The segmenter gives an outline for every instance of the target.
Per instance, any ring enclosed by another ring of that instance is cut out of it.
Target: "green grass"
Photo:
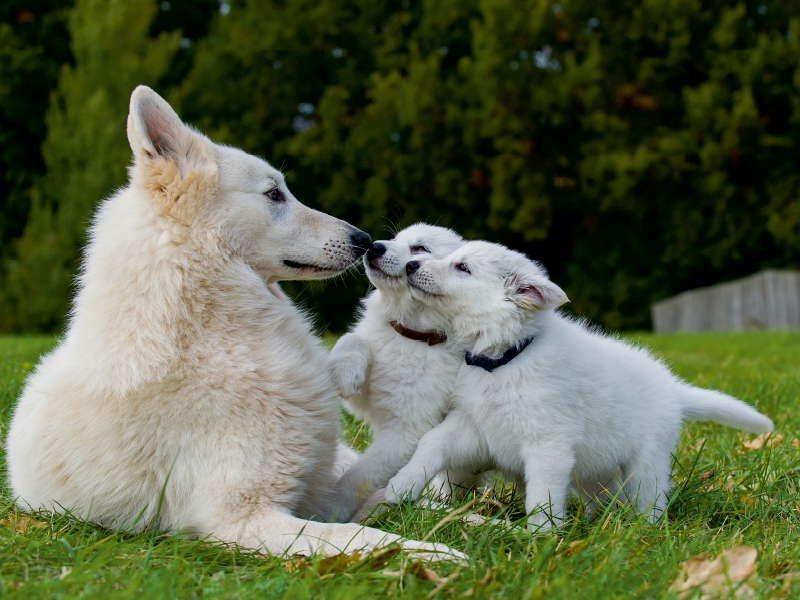
[[[364,558],[356,561],[268,558],[159,532],[134,535],[111,532],[63,517],[38,514],[28,519],[14,509],[6,485],[0,495],[0,594],[26,597],[205,597],[355,598],[381,594],[399,597],[590,598],[674,597],[668,588],[680,571],[680,563],[704,551],[713,556],[736,544],[749,544],[759,550],[757,596],[800,598],[800,450],[790,444],[800,433],[800,333],[746,333],[732,334],[632,335],[655,350],[682,376],[696,384],[717,388],[750,402],[774,419],[783,443],[748,451],[742,443],[754,437],[712,424],[686,425],[674,462],[675,484],[667,520],[653,526],[625,509],[617,509],[590,522],[577,503],[571,504],[571,520],[555,532],[532,536],[521,530],[489,526],[468,528],[455,521],[447,522],[445,513],[400,505],[370,523],[411,538],[440,540],[470,554],[468,565],[441,564],[431,566],[441,579],[427,579],[420,567],[400,554]],[[54,340],[45,338],[0,338],[0,429],[4,437],[13,405],[27,372]],[[500,513],[521,521],[522,505],[511,489],[498,488],[494,497],[472,507],[485,514]],[[345,421],[345,437],[363,447],[369,440],[369,431],[350,419]]]

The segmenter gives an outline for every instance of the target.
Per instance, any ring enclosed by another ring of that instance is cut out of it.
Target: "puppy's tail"
[[[699,388],[687,385],[682,388],[683,392],[681,398],[683,405],[683,417],[689,420],[704,421],[712,421],[743,430],[756,433],[764,433],[772,431],[774,426],[772,420],[742,401],[721,392]]]

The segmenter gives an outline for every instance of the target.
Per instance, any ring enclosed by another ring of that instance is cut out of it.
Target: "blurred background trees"
[[[285,169],[290,187],[303,202],[352,222],[379,239],[392,236],[391,230],[421,220],[452,227],[467,236],[502,242],[541,260],[570,295],[573,310],[611,328],[647,328],[650,303],[680,291],[745,275],[766,267],[800,267],[800,171],[796,147],[800,141],[800,1],[739,3],[685,0],[620,1],[445,0],[372,2],[367,0],[203,1],[96,0],[20,2],[0,1],[0,261],[0,331],[57,331],[63,324],[86,225],[98,200],[124,182],[129,153],[124,129],[128,97],[137,82],[151,85],[171,101],[181,116],[219,141],[239,146]],[[320,326],[342,330],[367,284],[358,277],[310,287],[286,286],[319,315]]]

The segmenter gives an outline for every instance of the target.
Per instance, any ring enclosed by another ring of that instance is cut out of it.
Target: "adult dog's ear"
[[[149,87],[139,85],[132,93],[127,124],[127,132],[130,145],[138,162],[144,160],[157,160],[159,156],[172,161],[180,167],[181,159],[187,148],[187,140],[192,134],[191,130],[185,125],[167,102]]]
[[[184,124],[166,101],[151,89],[145,86],[138,86],[132,94],[127,125],[128,138],[136,161],[131,171],[131,178],[148,191],[152,202],[164,212],[168,212],[178,219],[191,220],[194,211],[210,197],[217,180],[217,166],[214,160],[211,142],[201,134]]]
[[[543,310],[555,308],[569,302],[569,299],[564,291],[557,285],[548,279],[541,277],[533,278],[514,278],[510,281],[511,287],[510,292],[514,301],[519,305],[525,308]]]

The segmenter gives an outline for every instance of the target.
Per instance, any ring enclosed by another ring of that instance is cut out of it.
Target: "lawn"
[[[681,563],[703,552],[713,557],[736,545],[752,545],[758,552],[754,597],[800,598],[800,451],[794,438],[800,438],[800,342],[799,333],[740,333],[730,334],[633,335],[633,339],[652,348],[682,376],[695,384],[720,389],[752,403],[775,420],[779,442],[752,449],[744,444],[756,437],[713,424],[687,424],[674,460],[675,487],[666,519],[654,526],[625,509],[615,509],[588,521],[577,502],[570,505],[571,519],[557,531],[532,536],[521,529],[499,526],[466,527],[443,512],[402,505],[375,519],[371,524],[412,538],[442,541],[469,554],[466,565],[442,563],[424,567],[400,554],[332,559],[269,558],[160,532],[133,535],[111,532],[63,517],[27,516],[15,511],[8,488],[3,483],[0,531],[0,595],[19,595],[26,598],[81,597],[205,597],[355,598],[381,594],[399,597],[590,598],[677,597],[670,587],[681,571]],[[8,421],[25,376],[54,342],[52,338],[0,338],[0,426],[4,439]],[[467,498],[472,510],[522,521],[521,503],[510,488],[499,486],[487,499]],[[344,437],[362,447],[370,439],[367,429],[346,418]]]

